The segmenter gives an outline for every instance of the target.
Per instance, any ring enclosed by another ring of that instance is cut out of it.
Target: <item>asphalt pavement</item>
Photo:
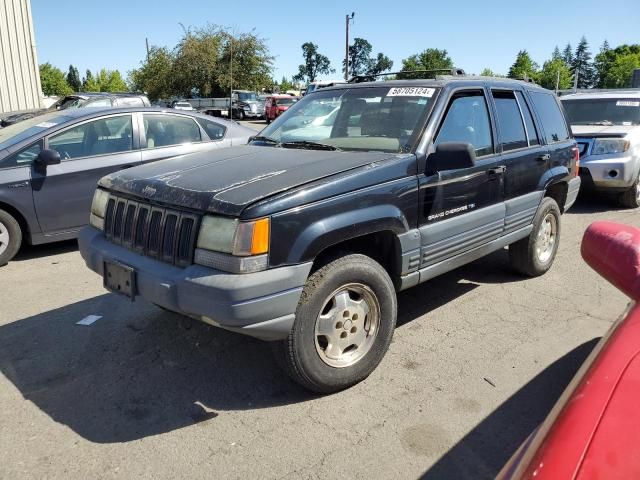
[[[366,381],[346,391],[325,397],[309,394],[288,379],[273,362],[269,344],[218,329],[168,313],[140,299],[132,302],[102,289],[102,279],[85,267],[74,241],[23,249],[16,259],[0,270],[0,462],[0,478],[128,478],[336,479],[353,478],[492,478],[524,439],[539,424],[594,345],[626,307],[627,299],[587,267],[578,254],[582,234],[592,220],[607,219],[640,226],[638,210],[621,210],[607,201],[583,200],[563,217],[560,250],[552,270],[540,278],[525,279],[509,271],[506,251],[501,251],[400,294],[398,327],[386,359]]]

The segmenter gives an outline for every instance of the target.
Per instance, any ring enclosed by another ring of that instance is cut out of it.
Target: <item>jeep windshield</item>
[[[627,126],[640,125],[640,98],[622,99],[624,98],[609,98],[605,99],[572,99],[562,100],[563,105],[569,121],[571,125],[600,125],[605,126],[622,125]]]
[[[411,151],[421,132],[421,128],[431,107],[437,89],[422,87],[377,87],[322,90],[305,97],[290,108],[262,132],[262,136],[270,138],[271,142],[254,141],[255,143],[273,146],[304,145],[311,149],[316,145],[329,146],[346,151],[377,151],[398,153]]]
[[[257,94],[253,92],[238,92],[237,94],[238,96],[238,100],[243,101],[258,101]]]

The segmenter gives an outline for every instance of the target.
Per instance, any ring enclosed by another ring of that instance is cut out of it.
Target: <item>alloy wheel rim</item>
[[[0,223],[0,255],[2,255],[7,249],[8,248],[10,239],[9,232],[6,226],[1,222]]]
[[[358,283],[350,283],[335,290],[325,301],[315,324],[315,344],[317,353],[324,363],[332,367],[341,368],[352,366],[362,359],[370,350],[374,343],[378,333],[380,324],[380,307],[378,299],[368,286]]]
[[[543,220],[538,231],[536,242],[536,252],[538,259],[541,263],[546,263],[550,260],[554,250],[557,237],[557,222],[556,218],[552,213],[548,213]]]

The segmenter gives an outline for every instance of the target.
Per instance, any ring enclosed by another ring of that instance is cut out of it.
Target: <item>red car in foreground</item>
[[[619,318],[597,345],[567,388],[544,422],[525,442],[498,475],[498,479],[551,479],[555,480],[574,479],[640,479],[640,306],[636,303],[640,298],[640,229],[610,222],[596,222],[587,229],[582,242],[582,256],[589,265],[633,300],[626,312]]]

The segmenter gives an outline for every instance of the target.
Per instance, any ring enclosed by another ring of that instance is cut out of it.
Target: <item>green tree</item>
[[[225,92],[218,86],[219,66],[225,40],[232,37],[217,26],[209,25],[199,29],[185,29],[184,35],[173,50],[173,60],[171,74],[172,93],[177,96],[188,97],[194,96],[209,97],[216,95],[220,95]]]
[[[355,38],[353,45],[349,45],[349,72],[351,76],[362,75],[375,75],[391,69],[393,65],[393,61],[387,56],[382,53],[378,53],[376,57],[371,57],[372,45],[366,39],[360,38]],[[343,59],[343,73],[344,71],[345,62]]]
[[[82,90],[86,92],[99,92],[99,86],[95,80],[91,71],[87,68],[85,77],[82,82]]]
[[[130,89],[134,91],[141,91],[146,92],[151,101],[156,101],[160,99],[168,99],[173,95],[172,72],[174,59],[172,54],[167,48],[152,46],[149,51],[149,55],[142,64],[140,68],[130,71],[128,75],[128,81]]]
[[[552,90],[555,90],[557,85],[559,89],[569,89],[572,85],[572,75],[569,68],[561,57],[553,58],[544,63],[541,71],[537,73],[535,78],[538,83],[545,88]]]
[[[49,63],[44,63],[39,66],[39,70],[41,82],[42,91],[45,96],[63,96],[72,93],[72,89],[67,82],[64,73],[58,68],[53,66]]]
[[[514,79],[535,78],[539,66],[532,60],[527,50],[520,50],[518,53],[515,61],[508,73],[508,77]]]
[[[78,69],[70,64],[68,72],[66,76],[66,80],[72,90],[76,92],[80,91],[82,84],[79,73]]]
[[[632,75],[634,70],[640,68],[640,53],[629,53],[618,55],[615,59],[609,66],[604,79],[604,86],[607,88],[625,88],[631,86]]]
[[[103,68],[96,74],[95,79],[98,87],[98,91],[103,92],[125,92],[129,90],[119,71],[117,70],[108,70]]]
[[[307,83],[314,82],[319,75],[327,75],[335,72],[335,69],[331,68],[330,61],[328,57],[318,52],[318,46],[311,42],[305,42],[302,46],[304,64],[299,65],[299,72],[293,77],[294,81],[303,81]]]
[[[629,55],[640,54],[640,44],[634,44],[630,45],[624,44],[613,49],[601,50],[596,57],[594,62],[598,77],[597,86],[600,88],[614,88],[614,86],[620,84],[623,80],[617,76],[625,72],[622,66],[629,63],[633,57],[618,61],[619,57],[625,57]],[[609,75],[610,70],[617,61],[616,75]]]
[[[577,84],[577,88],[590,88],[594,82],[595,73],[593,65],[591,61],[592,58],[586,38],[583,36],[577,46],[570,67],[573,75],[578,77]]]
[[[278,85],[279,92],[283,93],[289,90],[293,90],[295,89],[295,85],[284,76],[283,76],[281,81]]]
[[[552,57],[551,60],[560,60],[564,61],[564,59],[563,55],[560,51],[559,47],[556,45],[552,53]]]
[[[453,62],[446,49],[428,48],[420,53],[412,55],[402,61],[402,71],[429,70],[449,69],[453,67]]]
[[[231,51],[233,51],[233,88],[259,91],[271,84],[271,74],[274,57],[270,53],[265,40],[259,37],[253,31],[249,33],[244,33],[233,36],[226,36],[225,40],[222,45],[222,50],[218,68],[217,84],[227,91],[231,86],[231,71],[230,67],[231,57]]]
[[[595,74],[594,83],[597,88],[603,88],[604,82],[609,64],[607,54],[611,49],[607,40],[605,40],[602,45],[598,54],[594,58],[594,66]]]
[[[567,43],[567,44],[564,49],[562,55],[563,59],[567,65],[571,65],[573,62],[573,51],[572,47],[570,43]]]
[[[489,68],[485,68],[481,71],[480,76],[494,77],[499,76]]]

